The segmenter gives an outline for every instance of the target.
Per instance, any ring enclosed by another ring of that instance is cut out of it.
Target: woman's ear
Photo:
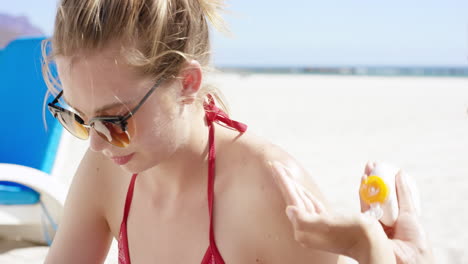
[[[202,78],[202,71],[199,62],[195,60],[191,60],[186,62],[181,71],[179,75],[181,78],[182,89],[181,94],[181,102],[185,104],[190,104],[194,102],[197,96],[197,94],[201,86]]]

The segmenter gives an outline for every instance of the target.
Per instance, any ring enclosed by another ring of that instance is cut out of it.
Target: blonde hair
[[[51,68],[54,64],[54,59],[58,56],[74,58],[80,52],[98,51],[109,44],[118,41],[123,45],[121,51],[129,65],[133,66],[145,76],[150,76],[155,79],[176,77],[185,61],[195,59],[200,63],[204,71],[210,70],[210,45],[208,20],[218,29],[225,31],[224,23],[218,12],[223,8],[222,0],[61,0],[58,5],[53,36],[43,41],[43,77],[49,89],[47,95],[57,93],[61,86],[60,81],[53,76]],[[198,99],[202,102],[207,94],[213,95],[223,109],[227,111],[227,105],[220,91],[213,86],[203,83],[199,93]]]

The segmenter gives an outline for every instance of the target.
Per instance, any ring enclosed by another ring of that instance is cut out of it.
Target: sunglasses
[[[134,135],[135,127],[131,118],[158,86],[162,83],[163,79],[159,79],[156,83],[147,93],[138,104],[127,115],[105,116],[97,116],[90,119],[89,124],[85,124],[84,120],[77,114],[61,107],[57,105],[58,102],[64,91],[60,92],[52,102],[47,105],[50,112],[63,126],[67,130],[73,135],[80,139],[88,139],[90,129],[93,128],[102,139],[115,146],[120,147],[127,147],[130,143],[131,138]]]

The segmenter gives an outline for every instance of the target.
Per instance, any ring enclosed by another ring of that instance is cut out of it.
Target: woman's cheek
[[[177,143],[185,140],[181,137],[181,133],[184,129],[184,125],[174,114],[170,113],[165,114],[155,111],[152,115],[146,116],[142,116],[138,121],[138,126],[136,136],[138,145],[146,152],[172,152],[176,149],[178,145]]]

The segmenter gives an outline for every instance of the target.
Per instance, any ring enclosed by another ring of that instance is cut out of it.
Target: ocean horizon
[[[301,74],[324,75],[345,75],[368,76],[408,76],[431,77],[457,77],[468,78],[468,66],[455,66],[451,67],[447,66],[375,66],[302,66],[295,67],[283,66],[218,66],[217,69],[226,73],[253,74]]]

